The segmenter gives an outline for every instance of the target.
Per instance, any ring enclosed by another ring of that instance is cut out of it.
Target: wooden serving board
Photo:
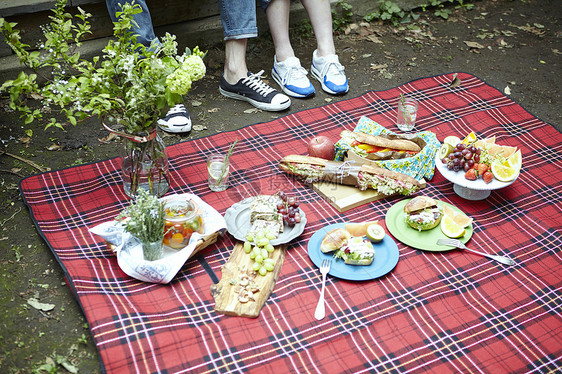
[[[216,284],[211,286],[211,293],[215,300],[215,311],[222,314],[252,318],[256,318],[273,290],[277,280],[285,257],[287,245],[276,246],[274,250],[269,257],[275,259],[275,266],[273,271],[269,272],[264,276],[257,274],[253,280],[258,285],[259,291],[253,294],[255,301],[251,300],[245,303],[241,303],[238,299],[238,294],[235,289],[240,283],[241,275],[247,270],[251,270],[254,262],[249,255],[244,252],[243,243],[239,242],[234,246],[231,256],[222,268],[222,273],[221,280]]]
[[[335,208],[340,212],[344,212],[370,202],[389,197],[394,195],[385,195],[373,190],[368,190],[362,191],[353,186],[336,184],[327,182],[318,182],[313,184],[313,189],[317,192]],[[425,180],[421,180],[422,185],[421,188],[426,186]]]

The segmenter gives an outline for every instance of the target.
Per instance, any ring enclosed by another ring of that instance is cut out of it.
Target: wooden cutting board
[[[344,212],[370,202],[389,197],[395,195],[386,195],[379,193],[374,190],[368,190],[362,191],[353,186],[336,184],[327,182],[318,182],[313,184],[313,189],[317,192],[335,208],[340,212]],[[422,185],[421,188],[425,188],[426,184],[425,180],[421,180]]]
[[[254,279],[254,281],[259,289],[253,296],[254,300],[243,303],[239,301],[239,295],[236,291],[242,284],[247,270],[251,270],[254,262],[249,255],[244,252],[243,243],[239,242],[234,246],[231,256],[222,268],[222,273],[221,280],[216,284],[211,286],[211,293],[215,300],[215,311],[222,314],[245,317],[254,318],[258,317],[261,309],[274,289],[277,280],[285,257],[287,245],[276,246],[274,251],[269,256],[275,260],[275,266],[273,271],[269,272],[264,276],[257,274]]]

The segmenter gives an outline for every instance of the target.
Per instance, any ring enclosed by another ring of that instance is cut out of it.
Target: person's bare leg
[[[275,49],[275,54],[278,62],[282,62],[291,57],[295,57],[294,51],[291,45],[289,34],[289,22],[290,0],[273,0],[268,6],[266,10],[266,14]]]
[[[225,80],[230,84],[236,84],[241,79],[247,77],[248,69],[246,63],[246,55],[247,39],[230,39],[225,42],[225,53],[224,76]]]
[[[320,57],[336,54],[333,37],[332,22],[331,8],[329,0],[301,0],[303,5],[307,12],[317,40],[317,52]]]

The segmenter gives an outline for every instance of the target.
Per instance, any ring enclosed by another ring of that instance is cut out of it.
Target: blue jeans
[[[256,4],[255,0],[218,0],[220,12],[224,33],[224,40],[239,39],[245,39],[258,36],[258,33],[256,15]]]
[[[129,3],[135,3],[140,5],[143,11],[141,13],[133,15],[133,19],[138,25],[138,27],[134,29],[134,33],[137,34],[137,42],[149,47],[153,41],[157,39],[155,35],[150,14],[145,0],[106,0],[106,5],[110,16],[113,22],[117,21],[116,13],[122,10],[120,6]]]

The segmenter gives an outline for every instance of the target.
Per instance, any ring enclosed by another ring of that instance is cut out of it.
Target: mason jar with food
[[[201,216],[198,212],[198,208],[195,202],[191,200],[169,200],[165,206],[165,235],[163,240],[163,244],[174,249],[182,249],[187,246],[191,237],[194,232],[204,233],[204,224]]]

